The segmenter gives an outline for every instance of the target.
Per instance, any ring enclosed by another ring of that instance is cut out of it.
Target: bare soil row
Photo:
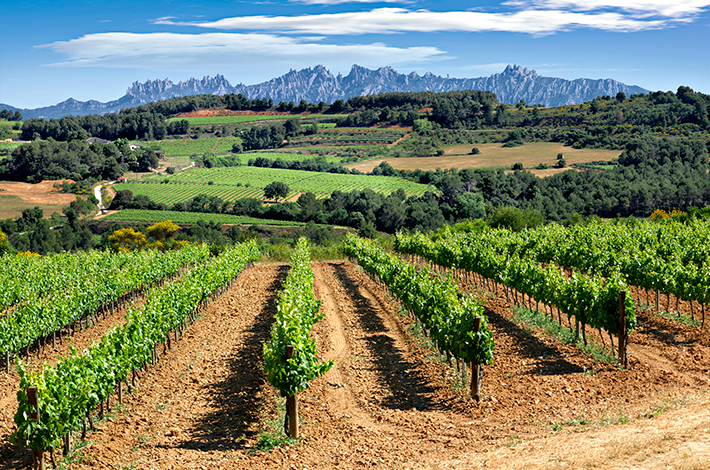
[[[484,367],[483,400],[472,401],[458,381],[458,373],[444,362],[430,360],[431,352],[410,332],[412,320],[400,313],[399,304],[355,266],[346,262],[314,263],[316,295],[321,298],[326,316],[313,330],[322,358],[335,360],[335,366],[298,397],[305,440],[298,445],[265,452],[254,451],[262,431],[278,424],[282,398],[263,380],[261,343],[268,337],[279,290],[288,272],[288,265],[264,265],[246,270],[223,298],[212,304],[157,366],[144,376],[136,391],[89,437],[91,444],[76,453],[73,468],[235,468],[244,469],[335,468],[555,468],[566,465],[594,468],[675,468],[651,449],[668,449],[660,427],[668,425],[673,439],[686,450],[688,463],[701,456],[710,421],[706,405],[710,383],[710,353],[706,346],[707,332],[641,311],[639,328],[630,338],[630,368],[624,371],[592,360],[573,346],[558,343],[542,333],[526,331],[516,324],[505,296],[486,300],[486,312],[496,340],[495,365]],[[0,469],[29,466],[29,454],[1,446]],[[615,455],[614,460],[591,458],[586,435],[604,455]],[[622,446],[621,436],[637,436],[635,443],[646,447]],[[687,428],[677,419],[678,413],[687,415]]]

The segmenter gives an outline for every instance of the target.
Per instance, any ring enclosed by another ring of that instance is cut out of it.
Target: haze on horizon
[[[459,78],[480,77],[502,72],[507,64],[518,64],[535,70],[541,75],[565,78],[609,78],[651,90],[676,90],[680,84],[710,94],[710,53],[705,46],[710,40],[710,0],[627,0],[623,2],[564,0],[528,0],[486,1],[465,5],[452,1],[297,0],[254,3],[237,0],[229,3],[176,1],[156,3],[127,0],[118,4],[102,0],[87,4],[73,0],[61,3],[39,0],[30,4],[14,1],[4,7],[4,13],[13,20],[2,29],[4,47],[0,51],[0,102],[21,108],[32,108],[56,104],[67,99],[109,101],[121,97],[132,82],[168,78],[175,82],[221,73],[232,83],[257,84],[288,72],[321,64],[334,73],[348,73],[353,63],[372,69],[390,65],[401,73],[426,73]]]

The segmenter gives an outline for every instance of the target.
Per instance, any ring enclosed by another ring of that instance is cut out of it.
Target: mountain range
[[[415,72],[402,75],[389,66],[373,70],[355,64],[347,76],[340,74],[334,76],[322,64],[315,67],[290,71],[284,75],[256,85],[232,85],[224,76],[206,77],[200,80],[193,78],[175,83],[170,80],[149,80],[144,83],[134,82],[122,98],[104,103],[94,100],[83,102],[71,98],[53,106],[31,109],[21,109],[0,103],[0,109],[22,112],[23,118],[57,118],[69,115],[104,114],[147,103],[186,95],[240,93],[250,99],[259,98],[272,98],[274,102],[304,100],[314,103],[322,101],[329,103],[354,96],[392,92],[407,92],[430,91],[441,92],[466,89],[491,91],[497,95],[499,101],[505,103],[518,103],[521,99],[530,104],[540,104],[546,106],[556,106],[581,103],[603,95],[615,96],[619,91],[628,95],[649,92],[641,87],[627,85],[612,79],[589,79],[583,78],[572,80],[540,76],[536,71],[517,65],[508,65],[503,72],[480,78],[455,78],[436,76],[430,72],[420,75]]]

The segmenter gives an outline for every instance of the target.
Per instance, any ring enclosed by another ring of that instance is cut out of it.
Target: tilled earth
[[[709,453],[707,397],[710,390],[710,359],[708,331],[639,311],[639,328],[630,338],[628,371],[592,360],[574,346],[561,344],[540,333],[526,331],[516,324],[505,295],[486,298],[488,321],[496,339],[495,364],[484,368],[482,401],[471,401],[455,367],[436,359],[411,331],[412,323],[383,287],[369,279],[358,267],[346,262],[314,263],[316,297],[322,298],[325,317],[313,329],[322,358],[335,360],[334,367],[298,397],[303,442],[264,453],[255,449],[263,431],[279,426],[283,399],[265,380],[262,369],[262,341],[267,340],[278,295],[289,269],[287,265],[261,265],[245,271],[225,295],[206,310],[156,366],[141,377],[139,385],[89,437],[87,446],[74,452],[71,468],[158,469],[191,468],[287,469],[296,468],[705,468],[697,456]],[[0,429],[2,435],[0,469],[29,467],[29,452],[12,447],[7,440],[15,407],[13,376],[0,376]],[[658,445],[641,444],[616,454],[600,443],[620,441],[627,436],[656,436]],[[586,436],[595,439],[596,450],[615,458],[583,459],[588,453]],[[658,450],[683,442],[686,461]],[[682,428],[684,409],[693,433]]]

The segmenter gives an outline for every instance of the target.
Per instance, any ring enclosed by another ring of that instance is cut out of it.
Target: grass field
[[[198,213],[170,211],[155,211],[131,209],[126,209],[103,217],[103,220],[112,220],[154,223],[169,220],[175,223],[196,223],[200,221],[225,224],[273,225],[288,226],[300,226],[305,224],[298,222],[263,219],[249,217],[224,214]]]
[[[49,217],[52,213],[57,212],[61,213],[64,206],[57,204],[44,204],[22,200],[20,197],[12,195],[6,195],[0,192],[0,219],[16,218],[21,216],[23,210],[39,207],[43,212],[45,218]]]
[[[479,144],[468,144],[445,147],[445,154],[439,157],[378,159],[347,166],[365,172],[369,172],[383,161],[390,163],[394,168],[410,170],[418,169],[429,170],[454,168],[483,167],[498,167],[511,168],[514,163],[522,163],[524,168],[530,170],[534,173],[539,172],[545,176],[566,170],[573,164],[595,161],[611,160],[618,157],[622,151],[617,150],[595,149],[575,149],[558,143],[544,142],[533,142],[517,147],[503,148],[501,143]],[[556,162],[558,153],[563,153],[568,168],[562,169],[552,169]],[[546,170],[534,170],[534,167],[541,163],[547,164],[550,168]],[[476,155],[468,155],[473,147],[477,147],[481,152]]]
[[[239,124],[249,122],[265,121],[270,120],[285,120],[294,118],[303,119],[312,119],[328,117],[333,117],[329,115],[312,114],[306,115],[287,115],[256,115],[234,116],[212,116],[200,117],[172,118],[165,121],[167,122],[186,119],[190,125],[212,125]]]
[[[369,188],[376,192],[388,194],[401,188],[409,195],[420,195],[429,190],[436,191],[426,185],[417,184],[402,179],[380,176],[350,175],[240,166],[208,169],[195,169],[166,178],[165,176],[151,176],[139,183],[122,183],[113,186],[117,190],[130,190],[136,195],[144,195],[150,197],[153,201],[165,204],[173,204],[177,202],[184,202],[200,194],[214,195],[228,201],[251,197],[263,198],[263,187],[272,182],[281,181],[288,185],[290,190],[287,199],[292,199],[304,192],[312,192],[320,197],[330,196],[334,190],[347,192]]]

